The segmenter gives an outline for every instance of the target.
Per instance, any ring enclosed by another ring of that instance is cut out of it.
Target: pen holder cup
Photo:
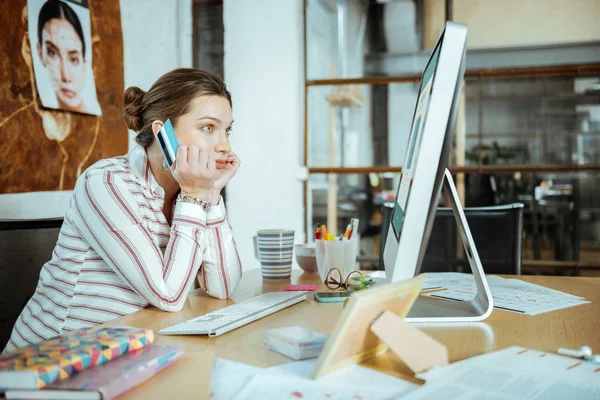
[[[318,269],[322,283],[324,282],[329,271],[335,268],[339,269],[344,277],[353,271],[358,270],[356,261],[358,249],[358,240],[356,237],[349,240],[333,240],[335,241],[319,240],[316,241],[316,256]]]

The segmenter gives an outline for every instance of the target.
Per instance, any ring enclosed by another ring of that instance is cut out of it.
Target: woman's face
[[[71,24],[66,19],[51,19],[44,26],[42,33],[42,43],[37,45],[40,58],[50,77],[60,108],[75,111],[84,111],[83,96],[83,90],[85,82],[85,64],[82,41]]]
[[[200,96],[196,98],[191,102],[189,107],[190,111],[177,119],[177,123],[173,127],[176,133],[177,138],[180,144],[197,147],[202,151],[212,152],[216,159],[217,179],[220,175],[222,170],[225,166],[225,161],[232,149],[228,138],[231,133],[233,121],[231,107],[227,99],[221,96],[210,95],[212,96]]]

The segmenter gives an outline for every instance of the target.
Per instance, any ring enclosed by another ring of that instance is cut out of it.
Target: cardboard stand
[[[335,328],[319,357],[313,373],[315,379],[353,364],[357,364],[383,353],[390,349],[415,373],[423,372],[435,366],[448,365],[448,355],[446,347],[415,327],[403,322],[403,318],[411,308],[419,295],[424,279],[423,275],[408,280],[353,293],[347,301]]]
[[[426,371],[433,367],[440,366],[444,366],[448,364],[448,353],[446,347],[420,330],[404,322],[402,318],[389,311],[385,311],[371,323],[370,329],[381,341],[387,345],[389,349],[405,363],[414,374]]]

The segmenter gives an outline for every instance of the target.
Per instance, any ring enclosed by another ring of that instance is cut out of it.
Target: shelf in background
[[[504,79],[509,78],[546,77],[567,76],[596,76],[600,75],[600,63],[595,63],[591,64],[567,65],[535,67],[530,67],[483,69],[466,70],[465,74],[465,78],[476,78],[481,79],[500,78]],[[306,80],[306,86],[329,86],[352,85],[365,84],[376,85],[392,83],[420,82],[421,74],[410,74],[412,75],[394,76],[371,76],[355,78],[333,79]]]
[[[559,269],[570,270],[600,270],[600,263],[596,263],[575,261],[566,261],[536,260],[522,260],[522,269],[535,270]]]
[[[600,164],[565,164],[561,165],[551,164],[525,164],[523,165],[497,165],[453,167],[448,167],[452,173],[474,173],[486,175],[493,174],[514,173],[518,172],[525,173],[533,173],[537,172],[548,173],[554,173],[596,171],[600,171]],[[359,174],[380,173],[391,172],[398,173],[402,171],[402,166],[368,166],[366,167],[308,167],[308,174]]]
[[[465,136],[468,139],[479,139],[480,135],[483,140],[489,139],[502,138],[541,138],[545,136],[555,136],[560,133],[563,136],[568,136],[577,137],[578,135],[589,136],[600,136],[600,131],[580,131],[570,132],[566,131],[561,133],[556,131],[550,132],[545,132],[541,131],[539,132],[488,132],[480,134],[478,133],[466,133]]]
[[[577,261],[533,260],[522,259],[522,270],[546,270],[550,269],[565,270],[600,270],[600,263],[594,263]],[[380,257],[376,256],[366,256],[362,255],[357,257],[357,262],[367,263],[378,262]]]
[[[465,136],[466,139],[479,139],[480,135],[483,139],[490,138],[525,138],[540,137],[544,136],[544,132],[496,132],[492,133],[466,133]]]
[[[586,42],[514,47],[468,49],[466,55],[466,71],[483,70],[504,70],[545,67],[553,67],[585,65],[600,63],[600,41]],[[365,75],[369,76],[380,75],[407,75],[420,74],[424,68],[431,54],[431,50],[427,50],[416,53],[391,53],[367,54],[364,59],[365,67]]]
[[[509,95],[488,95],[478,96],[470,95],[466,97],[466,101],[471,102],[475,102],[484,100],[487,101],[496,101],[500,100],[505,101],[520,101],[524,102],[529,101],[547,102],[552,101],[581,101],[583,105],[589,102],[592,104],[596,104],[600,95],[596,92],[590,94],[584,93],[556,93],[551,92],[547,93],[528,94],[526,95],[521,94]],[[467,86],[469,83],[467,80]]]

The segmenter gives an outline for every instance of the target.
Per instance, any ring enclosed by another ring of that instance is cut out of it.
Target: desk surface
[[[423,331],[447,346],[451,363],[472,356],[516,345],[554,353],[559,347],[578,348],[584,345],[590,346],[596,353],[600,351],[600,278],[529,276],[519,276],[523,280],[583,297],[592,303],[532,316],[494,309],[492,314],[485,322],[466,324],[446,324],[439,326],[419,326]],[[266,348],[264,341],[266,329],[292,325],[300,325],[326,333],[332,333],[342,308],[342,303],[318,303],[309,296],[309,300],[298,304],[216,338],[201,336],[166,336],[156,335],[156,344],[177,344],[183,346],[187,354],[184,362],[176,364],[157,377],[124,395],[125,399],[142,398],[156,387],[165,389],[172,382],[172,398],[187,398],[208,395],[209,374],[213,363],[212,355],[257,366],[264,367],[286,363],[290,360]],[[202,290],[193,291],[188,298],[184,309],[178,313],[167,313],[153,307],[112,321],[108,325],[126,325],[152,329],[156,332],[163,328],[263,293],[282,290],[289,281],[262,281],[259,268],[245,272],[241,282],[231,300],[219,300],[208,297]],[[364,365],[403,377],[409,376],[409,370],[395,355],[389,352],[369,361]],[[291,283],[319,283],[319,274],[309,274],[299,270],[293,270]],[[193,385],[181,386],[179,376],[184,374],[189,376],[189,366],[193,363],[197,378]],[[322,284],[318,290],[326,290]]]

